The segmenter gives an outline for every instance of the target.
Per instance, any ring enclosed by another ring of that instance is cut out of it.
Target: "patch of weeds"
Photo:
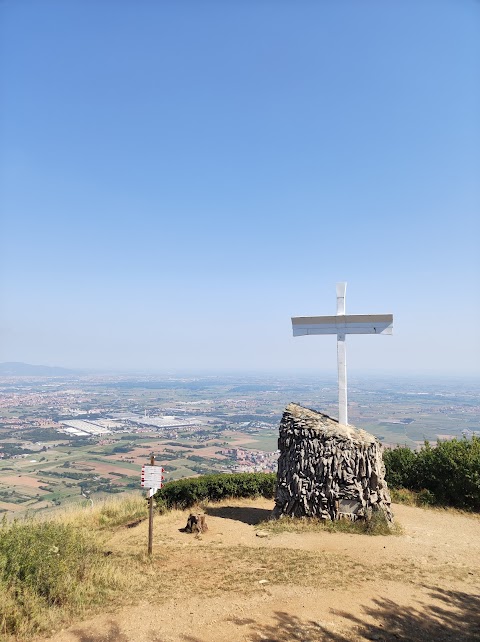
[[[376,511],[367,519],[353,522],[345,519],[332,521],[333,520],[324,520],[317,518],[306,518],[285,517],[275,520],[269,520],[259,523],[257,527],[275,534],[285,532],[301,533],[312,532],[321,532],[378,535],[400,535],[403,531],[400,525],[397,522],[391,523],[386,519],[385,514],[381,511]]]
[[[137,496],[131,496],[118,501],[112,501],[106,502],[101,506],[97,517],[99,526],[108,527],[114,527],[127,524],[133,521],[145,519],[148,515],[148,505],[145,498]]]
[[[434,506],[438,506],[437,500],[433,493],[427,489],[423,489],[419,491],[415,491],[404,488],[390,489],[392,502],[419,507]]]
[[[411,490],[404,488],[389,488],[392,502],[407,505],[413,506],[417,506],[417,493]]]
[[[107,529],[125,525],[134,521],[146,519],[148,515],[148,503],[142,495],[135,493],[130,494],[124,493],[121,497],[110,498],[102,502],[98,502],[92,507],[89,506],[80,511],[77,506],[56,516],[56,521],[61,522],[90,530]]]
[[[416,499],[418,505],[423,506],[433,506],[438,504],[437,500],[435,496],[432,492],[427,489],[423,489],[418,491]]]
[[[35,522],[31,519],[3,525],[0,531],[0,630],[6,634],[14,635],[19,639],[24,639],[36,632],[52,626],[52,622],[63,620],[69,615],[80,611],[86,606],[100,603],[115,582],[113,574],[109,573],[107,560],[97,546],[91,534],[71,525],[54,521]]]
[[[403,531],[402,527],[396,522],[389,522],[386,517],[384,512],[380,510],[372,512],[370,516],[365,520],[358,521],[354,523],[361,527],[363,533],[370,535],[401,535]]]

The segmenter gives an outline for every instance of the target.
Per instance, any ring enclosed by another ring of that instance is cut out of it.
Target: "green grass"
[[[7,523],[5,518],[0,527],[0,639],[26,640],[38,633],[50,630],[78,615],[107,603],[126,589],[124,572],[115,561],[104,555],[103,548],[106,535],[127,524],[145,519],[147,515],[147,504],[142,495],[136,493],[100,502],[92,508],[75,506],[62,512],[58,510],[54,517],[48,519],[28,518]]]
[[[242,437],[245,437],[249,439],[242,447],[263,450],[270,452],[277,450],[278,444],[278,430],[274,431],[263,431],[257,434],[242,433]],[[234,439],[230,440],[234,442]]]
[[[167,462],[165,465],[166,474],[172,479],[179,480],[183,477],[187,478],[192,477],[198,473],[187,467],[188,460],[181,459],[183,460],[178,459],[171,462]],[[171,463],[172,465],[169,470],[168,464]],[[161,457],[158,458],[161,460]]]

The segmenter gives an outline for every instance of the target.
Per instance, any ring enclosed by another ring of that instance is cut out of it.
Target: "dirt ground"
[[[24,486],[33,488],[37,489],[45,483],[33,477],[29,477],[25,475],[18,475],[16,476],[7,476],[1,477],[1,483],[7,487],[12,486]],[[38,492],[44,492],[43,490]]]
[[[395,505],[395,517],[403,528],[403,534],[395,536],[374,536],[324,532],[282,533],[259,537],[256,525],[270,514],[273,502],[265,500],[228,502],[207,508],[208,532],[199,537],[180,532],[189,513],[175,512],[155,518],[155,547],[153,559],[133,605],[124,604],[66,629],[50,638],[52,642],[252,642],[268,641],[339,642],[367,640],[392,641],[443,641],[462,642],[480,640],[480,518],[459,513]],[[107,543],[112,555],[140,557],[147,543],[147,523],[117,532]]]

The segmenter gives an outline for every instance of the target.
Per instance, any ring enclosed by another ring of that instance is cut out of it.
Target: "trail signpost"
[[[162,487],[164,478],[163,473],[165,472],[163,468],[154,465],[154,455],[151,455],[150,465],[142,465],[141,482],[141,486],[149,489],[149,527],[148,550],[148,554],[151,555],[153,548],[153,495]]]
[[[345,315],[345,306],[346,282],[336,283],[337,305],[337,316],[301,317],[292,317],[293,336],[337,334],[337,358],[338,376],[339,424],[348,425],[347,402],[346,347],[345,342],[346,334],[393,334],[393,314],[367,315]]]

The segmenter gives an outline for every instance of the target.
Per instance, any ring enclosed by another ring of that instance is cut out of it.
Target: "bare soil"
[[[30,477],[23,474],[22,475],[12,476],[6,476],[1,478],[1,483],[6,486],[16,486],[31,487],[37,489],[45,483],[39,480],[34,477]]]
[[[54,635],[51,642],[253,642],[268,641],[339,642],[369,640],[392,641],[407,640],[468,642],[480,639],[480,518],[455,512],[394,505],[395,517],[403,528],[403,535],[375,536],[327,532],[283,533],[257,537],[258,523],[269,516],[274,503],[266,500],[238,500],[210,506],[207,510],[208,533],[196,537],[179,531],[185,525],[188,513],[176,511],[155,518],[154,556],[150,562],[144,554],[147,543],[147,523],[119,531],[105,539],[105,545],[124,567],[125,577],[132,581],[116,606]]]

